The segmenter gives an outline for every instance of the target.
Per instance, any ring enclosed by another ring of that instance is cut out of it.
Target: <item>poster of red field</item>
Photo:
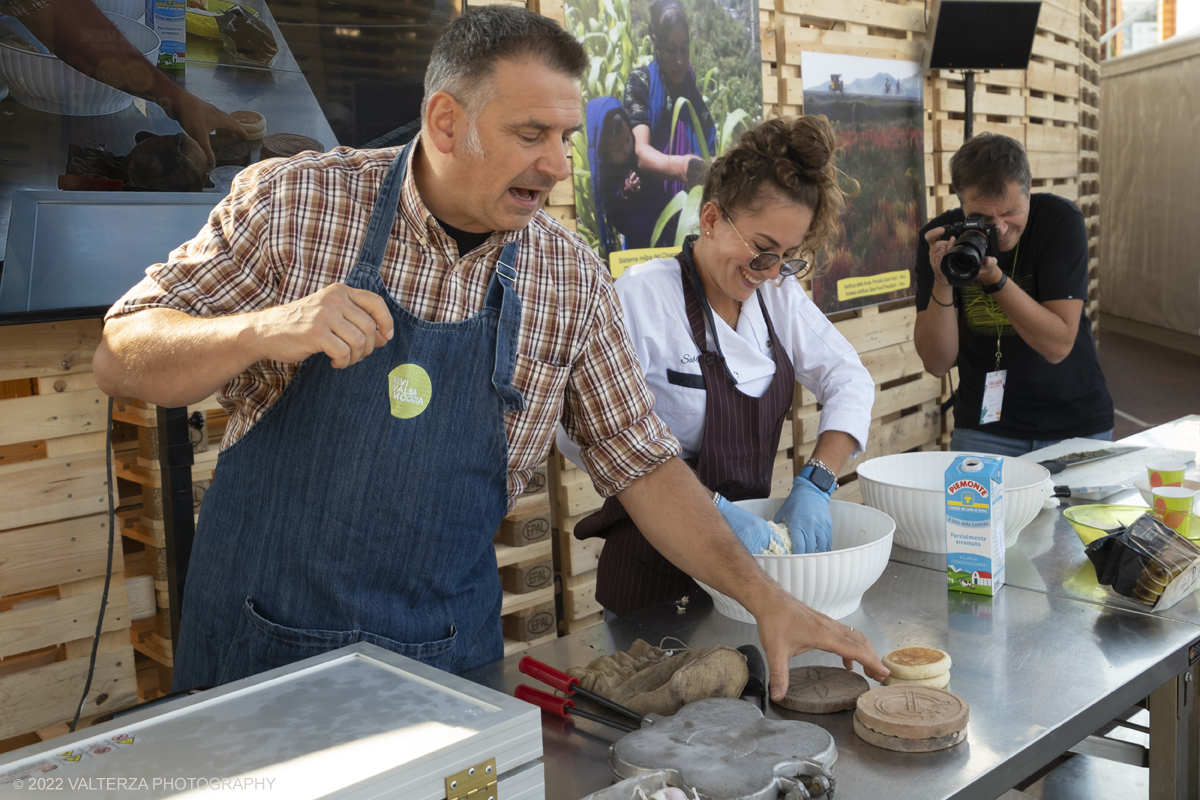
[[[923,77],[919,63],[821,53],[802,53],[802,74],[805,113],[827,115],[838,135],[839,167],[860,186],[857,195],[848,199],[839,227],[840,239],[823,254],[813,281],[814,302],[827,314],[904,298],[916,292],[912,274],[918,232],[924,221]]]

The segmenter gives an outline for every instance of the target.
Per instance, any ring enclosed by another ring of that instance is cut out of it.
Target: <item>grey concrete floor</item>
[[[1000,800],[1116,800],[1143,800],[1149,797],[1148,770],[1087,755],[1067,754],[1062,763],[1036,780],[1020,785],[1017,790],[1001,796]],[[1117,728],[1106,735],[1112,738],[1148,746],[1149,735],[1126,728]],[[1149,725],[1149,714],[1141,710],[1128,718],[1132,722],[1145,726]]]
[[[1189,414],[1200,413],[1200,357],[1101,328],[1099,351],[1101,364],[1116,411],[1114,439],[1119,439]]]

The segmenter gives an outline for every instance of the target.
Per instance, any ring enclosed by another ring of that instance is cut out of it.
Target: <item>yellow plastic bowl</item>
[[[1115,532],[1119,527],[1127,526],[1144,514],[1153,510],[1146,507],[1117,505],[1078,505],[1064,509],[1063,515],[1071,525],[1085,546],[1102,537]],[[1193,541],[1200,542],[1200,517],[1189,513],[1188,538]]]
[[[216,22],[218,16],[238,3],[223,0],[207,0],[207,11],[189,7],[186,14],[186,33],[206,38],[220,40],[221,36]],[[256,10],[246,5],[242,5],[251,15],[256,17],[260,16]]]

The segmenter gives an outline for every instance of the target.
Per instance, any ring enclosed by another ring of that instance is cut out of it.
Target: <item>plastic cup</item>
[[[1178,462],[1155,462],[1147,465],[1150,485],[1152,489],[1166,486],[1181,487],[1183,482],[1186,465]]]
[[[1158,487],[1153,490],[1154,505],[1156,517],[1169,527],[1185,537],[1189,535],[1190,517],[1194,503],[1196,494],[1194,490],[1178,487]]]

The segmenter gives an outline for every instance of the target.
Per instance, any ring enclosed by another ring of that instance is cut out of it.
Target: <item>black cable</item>
[[[943,303],[931,294],[930,296],[930,300],[942,307],[953,307],[956,305],[953,299],[950,303]]]
[[[110,396],[108,403],[106,444],[106,460],[108,488],[109,535],[107,563],[104,587],[101,600],[97,623],[84,690],[73,720],[70,727],[70,732],[75,732],[81,714],[89,693],[92,682],[104,617],[112,575],[112,567],[115,538],[115,504],[114,499],[115,483],[112,460],[113,400]]]

